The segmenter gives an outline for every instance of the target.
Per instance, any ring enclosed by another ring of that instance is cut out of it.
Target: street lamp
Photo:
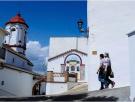
[[[80,32],[84,32],[83,31],[82,27],[83,23],[82,19],[79,19],[77,23],[78,24],[78,28]]]
[[[89,34],[88,29],[84,30],[83,27],[83,20],[81,19],[79,19],[77,23],[79,31],[80,31],[82,34],[83,32],[88,39],[88,34],[89,36],[88,32]]]

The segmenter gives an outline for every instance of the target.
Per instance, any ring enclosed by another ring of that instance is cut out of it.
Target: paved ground
[[[0,96],[6,96],[4,95],[9,96],[16,96],[13,94],[8,92],[1,89],[0,90]]]
[[[80,84],[75,86],[66,92],[62,94],[66,94],[77,93],[81,93],[88,92],[88,84],[86,83],[82,83]]]
[[[129,87],[121,87],[123,88],[107,89],[99,91],[95,91],[82,93],[70,94],[59,95],[51,96],[41,96],[25,97],[17,97],[19,98],[14,97],[10,98],[5,98],[7,97],[0,98],[0,101],[30,101],[30,102],[34,101],[38,101],[42,102],[47,101],[78,101],[76,102],[81,101],[129,101]]]

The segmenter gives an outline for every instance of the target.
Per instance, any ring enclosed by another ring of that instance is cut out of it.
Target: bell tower
[[[10,33],[5,39],[5,44],[17,52],[21,54],[25,55],[26,45],[26,38],[28,26],[25,21],[21,16],[19,13],[14,17],[12,18],[6,23],[5,31],[6,30]]]

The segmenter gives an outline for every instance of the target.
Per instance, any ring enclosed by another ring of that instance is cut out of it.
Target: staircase
[[[64,94],[78,93],[87,92],[88,90],[88,84],[83,82],[81,82],[75,85],[66,92]]]

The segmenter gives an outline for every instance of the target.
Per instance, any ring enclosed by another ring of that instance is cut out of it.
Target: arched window
[[[1,85],[3,86],[4,85],[4,81],[1,81]]]
[[[21,40],[18,41],[20,45],[21,41]]]
[[[12,63],[16,62],[15,61],[14,57],[12,60]]]
[[[78,65],[77,67],[77,71],[80,71],[80,67]]]
[[[11,28],[11,31],[16,31],[16,29],[15,28]]]
[[[69,71],[69,66],[67,66],[66,69],[66,71]]]
[[[27,34],[27,31],[25,31],[25,34]]]
[[[71,66],[71,71],[75,71],[75,67],[73,66]]]
[[[66,64],[71,62],[72,61],[76,62],[77,64],[81,63],[80,64],[82,63],[81,57],[78,55],[73,53],[68,55],[67,56],[65,59],[64,63]]]

